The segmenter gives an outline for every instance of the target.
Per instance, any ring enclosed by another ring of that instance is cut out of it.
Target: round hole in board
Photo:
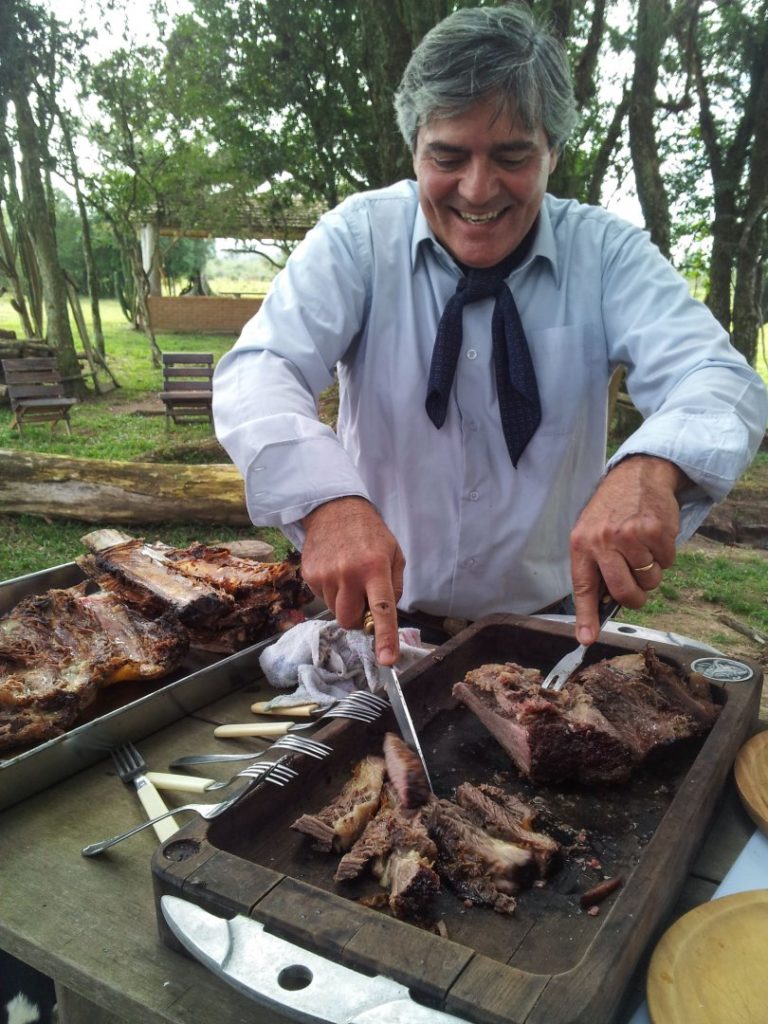
[[[617,625],[617,631],[622,633],[633,634],[637,631],[635,627],[628,625]]]
[[[295,964],[284,968],[280,972],[277,979],[279,985],[284,989],[288,991],[297,991],[305,988],[309,986],[313,979],[313,975],[310,969],[303,965]]]

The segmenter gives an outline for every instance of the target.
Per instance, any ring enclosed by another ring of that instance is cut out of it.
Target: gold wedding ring
[[[632,569],[632,573],[646,572],[651,570],[656,564],[655,560],[653,560],[649,563],[641,567],[637,567]]]

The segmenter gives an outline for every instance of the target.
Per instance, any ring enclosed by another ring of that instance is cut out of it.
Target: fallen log
[[[102,523],[149,523],[178,521],[246,526],[250,523],[245,504],[242,478],[233,465],[184,465],[173,463],[125,463],[0,449],[0,513],[25,514]]]

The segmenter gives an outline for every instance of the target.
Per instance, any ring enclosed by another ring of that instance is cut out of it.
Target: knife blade
[[[399,678],[395,669],[387,666],[377,665],[378,675],[384,686],[403,739],[414,751],[419,758],[430,792],[434,792],[427,766],[414,724],[407,705]],[[363,631],[372,636],[374,631],[373,618],[371,612],[367,610],[363,622]]]
[[[267,932],[262,924],[240,914],[228,921],[178,897],[165,895],[160,900],[161,911],[170,929],[185,949],[222,979],[252,999],[309,1024],[320,1021],[329,1024],[467,1024],[455,1016],[414,1002],[405,986],[380,975],[371,977],[332,961]]]

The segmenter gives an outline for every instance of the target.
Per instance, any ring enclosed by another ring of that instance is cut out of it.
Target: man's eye
[[[434,157],[434,163],[439,169],[446,170],[450,170],[457,169],[461,163],[461,159],[456,157],[450,157],[444,158]]]

